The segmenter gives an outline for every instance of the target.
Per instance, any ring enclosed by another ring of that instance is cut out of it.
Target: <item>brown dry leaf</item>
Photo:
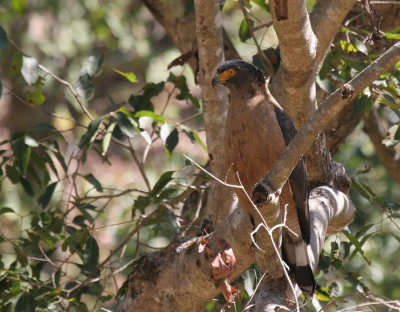
[[[227,277],[232,273],[232,269],[224,261],[220,252],[218,252],[212,262],[212,276],[214,280],[222,279]]]
[[[235,299],[238,297],[239,293],[239,292],[234,286],[230,285],[230,283],[228,279],[225,279],[223,283],[220,283],[219,289],[222,293],[225,299],[228,304],[228,308],[233,304]]]
[[[217,242],[221,249],[223,249],[225,260],[226,265],[230,267],[231,271],[236,267],[237,262],[232,248],[223,238],[217,237]]]
[[[190,51],[186,53],[181,55],[177,58],[172,61],[168,66],[167,68],[168,70],[173,67],[176,66],[181,66],[185,63],[192,57],[193,53],[193,51]]]
[[[200,253],[204,252],[211,256],[215,253],[208,245],[208,243],[204,237],[205,236],[202,236],[201,241],[198,248],[198,252]]]

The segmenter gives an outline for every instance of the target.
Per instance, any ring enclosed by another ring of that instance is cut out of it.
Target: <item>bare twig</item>
[[[264,66],[266,70],[266,75],[270,77],[273,73],[273,69],[272,65],[262,50],[259,43],[258,43],[257,39],[254,34],[254,33],[257,29],[254,28],[248,12],[244,4],[243,0],[239,0],[239,3],[244,17],[253,40],[257,48],[258,54],[260,55],[260,59]],[[272,25],[272,21],[271,23],[265,24],[261,26],[264,27],[269,24],[270,25]]]
[[[39,63],[38,67],[45,72],[61,83],[68,87],[68,88],[71,92],[82,109],[86,115],[90,120],[94,119],[83,103],[80,101],[78,93],[76,91],[72,85],[72,84],[65,80],[59,77],[53,73],[45,67]],[[28,54],[23,51],[11,38],[8,38],[8,41],[18,50],[23,54],[28,55]]]

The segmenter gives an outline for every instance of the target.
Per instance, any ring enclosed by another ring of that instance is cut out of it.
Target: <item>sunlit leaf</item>
[[[250,37],[251,39],[251,35],[248,23],[247,22],[245,19],[243,19],[239,27],[239,37],[242,42],[246,42]],[[252,22],[251,19],[250,21]]]
[[[24,12],[26,8],[27,4],[26,1],[28,0],[11,0],[11,6],[14,11],[20,14]]]
[[[329,294],[328,289],[324,288],[320,288],[318,285],[317,288],[315,292],[317,299],[321,301],[330,301],[332,300]]]
[[[357,52],[357,49],[352,43],[342,40],[340,41],[339,42],[340,46],[342,50],[348,53],[355,52]]]
[[[267,5],[265,0],[252,0],[252,2],[253,2],[259,6],[260,8],[264,10],[264,11],[269,13],[270,11],[269,6]]]
[[[39,66],[38,68],[39,63],[36,58],[25,56],[23,56],[22,66],[21,69],[21,73],[26,82],[30,85],[34,84],[37,80],[39,77]]]
[[[134,117],[147,117],[151,118],[155,121],[160,123],[165,122],[165,118],[162,116],[153,112],[154,111],[140,110],[134,114]]]
[[[116,123],[114,122],[110,124],[107,129],[102,142],[102,152],[103,156],[105,155],[108,149],[110,142],[111,142],[112,134],[116,125]]]
[[[140,131],[140,134],[144,139],[148,145],[151,145],[152,144],[152,140],[149,134],[145,129],[144,131]]]
[[[163,143],[165,144],[168,137],[173,129],[173,127],[167,124],[163,124],[160,129],[160,137]]]
[[[138,81],[136,75],[132,72],[123,72],[119,70],[114,68],[113,70],[117,73],[124,77],[132,83],[137,83]]]
[[[28,135],[25,135],[24,138],[24,142],[27,146],[34,147],[38,147],[39,145],[37,141],[35,139]]]

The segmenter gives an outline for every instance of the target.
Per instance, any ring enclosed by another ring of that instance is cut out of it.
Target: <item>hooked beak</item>
[[[215,87],[216,85],[221,83],[220,78],[217,76],[213,77],[213,78],[211,82],[212,86]]]

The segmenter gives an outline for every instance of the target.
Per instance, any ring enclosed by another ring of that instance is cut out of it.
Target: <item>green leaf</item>
[[[400,33],[385,33],[384,36],[389,39],[400,40]]]
[[[197,132],[192,129],[191,128],[184,125],[181,126],[181,127],[185,134],[189,137],[192,142],[195,141],[208,153],[208,151],[207,147],[203,142],[199,136]]]
[[[65,173],[67,173],[68,169],[67,164],[66,164],[64,159],[61,153],[58,151],[59,152],[55,152],[54,154],[57,159],[61,165]]]
[[[11,6],[14,11],[20,14],[24,13],[25,10],[27,5],[26,0],[11,0]]]
[[[248,23],[247,22],[245,19],[243,19],[239,27],[239,37],[242,42],[246,42],[247,40],[247,39],[251,38],[251,35]],[[253,24],[255,23],[251,20],[249,21]]]
[[[256,4],[262,9],[266,12],[270,13],[270,11],[269,7],[266,3],[265,0],[252,0],[252,2],[254,2]]]
[[[124,77],[132,83],[137,83],[138,81],[136,75],[132,72],[123,72],[119,70],[114,68],[113,70],[120,75]]]
[[[0,216],[1,214],[10,213],[15,213],[13,209],[9,207],[1,207],[0,210]]]
[[[46,99],[46,97],[43,93],[42,90],[42,86],[38,83],[34,85],[36,86],[35,92],[27,91],[24,94],[24,96],[28,103],[33,107],[37,107],[44,103]]]
[[[339,43],[342,50],[348,53],[355,52],[357,52],[357,48],[351,43],[348,42],[344,40],[340,40]]]
[[[27,195],[32,196],[34,196],[34,191],[29,181],[22,177],[20,177],[20,182],[24,190],[27,194]]]
[[[33,294],[28,293],[23,293],[19,298],[15,306],[15,310],[19,312],[32,312],[36,310],[36,305]]]
[[[200,105],[199,100],[190,93],[185,76],[176,76],[172,73],[171,72],[168,78],[168,81],[174,83],[176,87],[180,90],[180,92],[177,96],[177,99],[182,100],[190,100],[194,106],[198,109],[200,109]]]
[[[102,147],[102,154],[104,157],[107,152],[110,142],[111,142],[112,134],[116,125],[115,121],[108,126],[108,127],[105,134],[101,145]]]
[[[21,73],[26,82],[30,85],[32,85],[38,80],[39,76],[39,66],[38,68],[39,63],[36,58],[25,56],[23,56],[22,62]]]
[[[317,288],[315,292],[316,294],[317,299],[321,301],[331,301],[332,299],[329,294],[329,292],[327,288],[322,288],[318,285],[317,284]]]
[[[101,183],[91,174],[89,174],[83,177],[89,182],[89,183],[93,185],[98,192],[103,192],[103,189]]]
[[[357,253],[359,253],[368,264],[371,265],[371,264],[370,260],[367,259],[362,248],[363,243],[360,243],[354,235],[349,232],[345,230],[346,231],[342,231],[345,235],[350,241],[355,248],[355,249],[350,257],[350,259]]]
[[[98,133],[100,127],[104,119],[104,117],[103,116],[95,119],[90,123],[87,131],[82,137],[79,143],[79,148],[88,149],[90,146],[94,141]]]
[[[162,174],[154,186],[151,192],[151,195],[154,196],[156,195],[164,189],[164,188],[173,178],[174,171],[167,171]]]
[[[114,119],[116,120],[119,127],[124,134],[132,138],[136,133],[135,126],[134,128],[133,124],[129,118],[125,116],[125,114],[121,112],[117,112],[114,116],[113,114]]]
[[[38,198],[38,203],[43,207],[41,208],[46,208],[50,201],[58,182],[54,182],[54,183],[49,184],[46,188],[45,192]]]
[[[8,165],[7,164],[5,168],[6,170],[6,174],[10,181],[14,184],[18,183],[20,180],[20,175],[18,171],[15,167]]]
[[[390,107],[390,108],[395,109],[400,109],[400,103],[399,103],[390,95],[386,93],[382,93],[379,97],[380,101],[379,101],[380,103]]]
[[[170,153],[172,153],[173,150],[177,145],[179,141],[179,137],[178,130],[175,128],[174,128],[167,138],[165,144],[165,146],[169,152]]]
[[[82,255],[83,266],[82,267],[82,272],[87,275],[91,275],[97,271],[97,267],[99,258],[99,248],[97,243],[95,239],[91,236],[90,235],[87,239]]]
[[[10,76],[12,77],[16,77],[20,73],[22,65],[22,58],[23,56],[21,52],[17,51],[16,51],[13,56],[12,61],[11,59]]]
[[[26,176],[31,156],[31,153],[32,151],[30,146],[26,146],[26,147],[23,154],[22,161],[22,169],[21,167],[22,173],[25,177]]]
[[[39,145],[37,141],[35,139],[28,135],[25,135],[24,138],[24,142],[27,146],[34,147],[38,147]]]
[[[7,38],[7,34],[3,27],[1,25],[0,27],[0,50],[5,48],[8,40]],[[1,91],[0,94],[1,96]]]
[[[162,116],[157,114],[152,111],[142,110],[140,110],[134,114],[134,117],[140,118],[141,117],[149,117],[153,119],[155,121],[161,123],[165,122],[165,118]]]

